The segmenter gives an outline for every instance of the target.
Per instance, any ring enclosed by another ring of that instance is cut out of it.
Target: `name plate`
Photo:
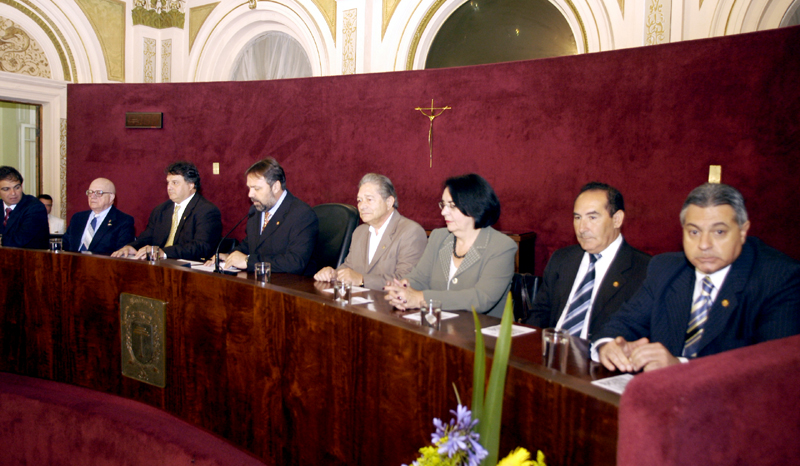
[[[165,319],[167,302],[127,293],[121,293],[120,298],[121,351],[122,375],[149,384],[164,388],[166,380],[165,365]]]

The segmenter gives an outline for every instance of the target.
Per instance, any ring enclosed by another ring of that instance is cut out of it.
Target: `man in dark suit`
[[[730,186],[719,184],[705,184],[692,191],[685,202],[680,215],[683,231],[684,253],[669,253],[655,256],[648,267],[647,277],[640,290],[594,337],[593,350],[606,368],[630,372],[656,369],[683,362],[691,358],[709,355],[769,340],[800,334],[800,263],[747,235],[750,224],[741,194]]]
[[[90,185],[86,192],[90,210],[79,212],[73,215],[63,239],[63,246],[66,251],[108,255],[121,248],[135,239],[134,218],[122,212],[113,206],[116,190],[115,186],[110,180],[103,178],[96,178]]]
[[[33,249],[49,249],[49,228],[46,208],[36,197],[24,194],[23,189],[23,177],[15,168],[3,165],[0,169],[0,196],[3,202],[2,222],[0,226],[0,235],[2,235],[2,246]]]
[[[607,322],[612,314],[639,289],[644,279],[650,256],[630,246],[620,233],[625,213],[623,196],[619,191],[607,184],[592,182],[582,187],[574,203],[573,222],[578,244],[558,250],[553,254],[546,267],[541,285],[533,303],[531,316],[526,323],[545,328],[552,327],[563,328],[578,337],[588,339]]]
[[[281,273],[304,274],[307,269],[312,273],[316,269],[310,261],[318,237],[318,220],[316,214],[308,205],[291,194],[285,187],[285,172],[275,159],[269,157],[254,164],[246,172],[246,179],[250,198],[257,212],[249,218],[246,228],[247,236],[235,251],[229,255],[221,255],[225,260],[225,268],[234,267],[253,271],[255,262],[270,262],[272,272]]]
[[[157,206],[151,213],[146,229],[136,240],[113,253],[111,257],[121,257],[132,256],[136,259],[146,259],[145,246],[159,246],[162,258],[200,260],[212,256],[220,240],[222,227],[220,210],[201,195],[200,175],[196,167],[191,162],[177,162],[170,165],[166,170],[167,189],[170,200]]]

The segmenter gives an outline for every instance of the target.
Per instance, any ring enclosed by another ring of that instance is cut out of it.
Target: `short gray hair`
[[[694,205],[703,208],[724,205],[730,205],[734,211],[735,219],[740,227],[748,221],[748,217],[743,196],[738,190],[728,185],[716,183],[706,183],[691,191],[683,205],[680,214],[681,225],[685,224],[686,211],[690,205]]]
[[[378,188],[379,193],[384,200],[391,196],[394,200],[393,208],[398,209],[398,199],[396,191],[390,179],[386,176],[374,173],[365,174],[360,181],[358,187],[360,188],[367,183],[375,184]]]

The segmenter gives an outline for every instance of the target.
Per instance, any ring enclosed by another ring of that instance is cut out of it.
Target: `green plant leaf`
[[[481,445],[488,451],[488,455],[482,464],[487,465],[497,465],[498,455],[505,381],[511,345],[511,334],[513,319],[513,304],[511,294],[509,293],[502,318],[500,332],[495,347],[491,371],[482,416],[478,425]]]
[[[475,356],[473,372],[473,389],[471,410],[472,412],[472,419],[478,419],[478,433],[481,433],[481,426],[483,422],[484,394],[486,365],[485,348],[481,327],[477,313],[473,306],[472,311],[474,319],[476,336],[475,351]]]

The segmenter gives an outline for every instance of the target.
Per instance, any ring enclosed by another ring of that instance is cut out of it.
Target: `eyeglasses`
[[[98,198],[99,197],[103,196],[105,194],[116,194],[112,192],[108,192],[100,190],[87,190],[85,194],[89,197],[93,197],[95,194]]]
[[[442,210],[446,207],[447,207],[451,210],[453,210],[457,208],[455,203],[451,201],[449,202],[440,201],[437,205],[441,208],[439,209]]]

